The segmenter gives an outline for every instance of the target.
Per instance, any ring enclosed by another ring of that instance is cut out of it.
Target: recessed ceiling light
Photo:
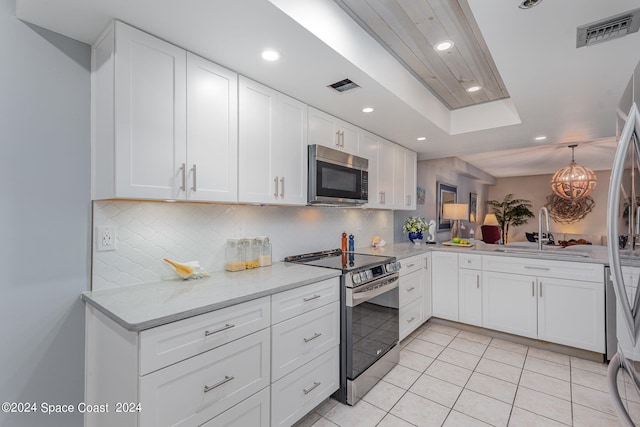
[[[547,137],[545,136],[538,136],[534,138],[537,141],[542,141],[547,139]]]
[[[269,50],[271,49],[267,50],[264,50],[261,55],[264,60],[272,62],[275,61],[279,60],[281,56],[279,52],[275,50]]]
[[[542,0],[524,0],[519,6],[519,8],[524,9],[529,9],[539,4]]]
[[[366,107],[362,109],[362,112],[366,113],[370,113],[374,111],[374,108],[370,107]]]
[[[417,140],[420,141],[425,141],[426,139],[426,137],[418,137]]]
[[[451,49],[454,45],[453,41],[447,40],[439,42],[433,47],[438,51],[445,51]]]
[[[466,89],[468,93],[469,92],[472,93],[472,92],[476,92],[480,90],[481,90],[481,86],[480,86],[474,85],[476,86],[472,86]]]

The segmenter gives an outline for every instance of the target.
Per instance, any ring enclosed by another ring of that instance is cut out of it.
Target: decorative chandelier
[[[577,200],[588,196],[596,186],[597,178],[595,173],[590,169],[584,166],[577,164],[574,159],[574,150],[577,144],[568,146],[572,149],[572,158],[570,164],[557,171],[553,176],[551,181],[551,185],[553,192],[563,199],[570,200]]]

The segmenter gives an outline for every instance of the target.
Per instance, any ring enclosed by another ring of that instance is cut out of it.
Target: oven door
[[[346,349],[347,353],[346,368],[346,379],[353,381],[396,345],[399,340],[399,285],[398,275],[394,274],[355,289],[347,289],[346,325]]]

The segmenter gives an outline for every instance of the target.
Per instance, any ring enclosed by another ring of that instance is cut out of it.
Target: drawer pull
[[[414,290],[415,288],[416,287],[411,287],[407,289],[407,292],[410,292]]]
[[[471,264],[472,262],[472,260],[470,259],[468,259],[466,260],[467,264]]]
[[[226,325],[218,329],[212,331],[206,330],[205,333],[205,337],[208,336],[224,331],[231,328],[235,327],[235,325],[233,324],[224,324]]]
[[[480,277],[481,276],[477,275],[477,289],[481,288],[480,287]]]
[[[412,267],[416,264],[413,263],[408,265],[405,267],[410,268]]]
[[[527,266],[525,266],[523,267],[526,269],[531,269],[538,270],[549,271],[550,269],[546,267]]]
[[[407,320],[407,323],[410,323],[414,321],[415,319],[415,317],[411,317],[411,318]]]
[[[211,386],[204,385],[204,392],[206,393],[230,381],[234,379],[236,377],[232,376],[225,376],[224,379],[215,384]]]
[[[320,385],[321,385],[321,382],[314,382],[313,386],[312,386],[308,389],[303,389],[303,391],[305,395],[308,394]]]
[[[541,298],[543,297],[542,290],[542,282],[539,282],[539,297]]]
[[[304,342],[307,343],[321,336],[323,334],[319,333],[315,333],[311,338],[304,338]]]
[[[316,299],[321,297],[321,295],[317,295],[317,294],[313,296],[308,298],[303,298],[304,303],[305,302],[308,302]]]
[[[533,280],[531,283],[532,295],[532,297],[535,297],[535,285]]]

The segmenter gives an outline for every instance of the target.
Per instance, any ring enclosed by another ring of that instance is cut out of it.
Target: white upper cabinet
[[[238,124],[237,74],[188,52],[187,59],[187,174],[186,194],[188,200],[237,202],[238,139],[237,122]]]
[[[378,143],[378,193],[374,196],[370,191],[369,196],[370,198],[377,197],[378,204],[381,208],[392,209],[395,207],[394,200],[394,150],[395,144],[381,139]]]
[[[236,201],[237,92],[236,74],[189,54],[184,50],[115,20],[92,47],[92,199],[118,198],[199,200],[208,201]]]
[[[241,76],[239,90],[239,201],[249,203],[281,204],[306,205],[307,163],[307,127],[306,105],[263,85]]]
[[[337,118],[309,106],[309,145],[317,144],[354,154],[359,154],[359,133],[358,128]]]
[[[404,200],[405,206],[401,209],[408,210],[416,210],[417,178],[417,153],[410,150],[405,150],[404,177]]]

